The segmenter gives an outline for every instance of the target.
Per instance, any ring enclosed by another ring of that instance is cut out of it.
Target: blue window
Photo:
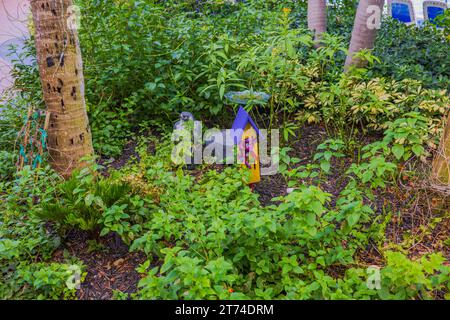
[[[393,3],[392,6],[392,17],[395,19],[405,23],[409,23],[412,22],[412,19],[410,11],[408,5],[403,3]]]
[[[427,8],[428,17],[431,22],[434,23],[435,18],[438,16],[443,14],[444,13],[444,9],[440,7],[435,7],[431,6]]]

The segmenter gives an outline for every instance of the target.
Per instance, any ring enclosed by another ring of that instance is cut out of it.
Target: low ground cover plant
[[[79,0],[84,22],[79,31],[85,69],[87,106],[97,158],[88,160],[85,167],[64,180],[48,166],[44,155],[42,166],[17,168],[21,147],[15,142],[31,106],[45,115],[32,35],[13,63],[16,95],[2,101],[0,119],[0,299],[74,299],[87,297],[94,277],[108,279],[109,291],[94,294],[121,299],[449,299],[450,278],[447,198],[428,189],[429,161],[438,147],[450,104],[448,84],[450,66],[446,33],[431,26],[416,29],[384,20],[374,50],[361,53],[368,63],[365,67],[342,72],[357,1],[350,0],[329,11],[329,34],[323,35],[321,47],[317,48],[305,24],[306,2],[252,0],[233,3],[218,1],[147,1]],[[250,103],[246,108],[261,128],[281,130],[279,173],[265,178],[254,190],[247,184],[249,173],[238,165],[197,165],[193,171],[172,162],[170,132],[181,111],[189,111],[207,127],[230,128],[237,106],[226,100],[227,91],[244,91],[268,93],[270,100]],[[126,286],[116,283],[126,271]],[[31,65],[24,63],[24,58],[31,58]]]

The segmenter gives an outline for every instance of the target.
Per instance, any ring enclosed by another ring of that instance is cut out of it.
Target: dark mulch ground
[[[64,261],[64,251],[68,252],[70,256],[76,257],[82,261],[86,267],[87,275],[78,292],[78,298],[82,300],[107,300],[112,298],[114,289],[127,293],[133,293],[137,291],[137,284],[140,279],[140,275],[135,271],[136,267],[145,262],[146,256],[141,253],[130,253],[128,247],[117,237],[110,235],[101,239],[102,249],[90,252],[88,241],[90,239],[87,233],[72,230],[69,234],[64,245],[55,253],[54,260],[59,261]]]
[[[417,189],[412,181],[407,183],[376,191],[376,198],[377,214],[385,214],[391,211],[394,215],[386,230],[387,242],[399,244],[410,238],[411,246],[409,250],[411,257],[420,256],[426,253],[441,251],[450,260],[450,253],[449,246],[443,244],[446,239],[450,238],[450,220],[447,216],[433,226],[434,221],[447,211],[449,206],[441,203],[434,203],[434,199],[442,196]],[[142,254],[128,253],[128,247],[121,242],[118,246],[112,236],[103,240],[106,250],[88,253],[87,235],[79,232],[71,232],[63,249],[57,252],[57,259],[62,259],[62,253],[65,248],[70,254],[82,260],[87,267],[88,275],[79,292],[79,299],[111,299],[113,290],[118,290],[129,293],[135,292],[140,277],[134,269],[146,260]],[[299,165],[304,165],[311,162],[317,146],[327,138],[325,129],[321,126],[314,125],[302,127],[301,134],[292,146],[291,156],[301,159]],[[320,185],[323,190],[333,195],[333,203],[348,181],[344,171],[352,164],[353,158],[347,158],[333,162],[331,172]],[[272,204],[271,199],[287,194],[287,187],[286,182],[282,175],[277,175],[263,177],[261,182],[256,186],[255,190],[260,196],[261,205],[266,206]],[[135,150],[136,140],[131,140],[125,147],[123,153],[116,159],[107,163],[105,159],[101,160],[108,168],[120,169],[132,158],[140,159]],[[375,244],[370,244],[365,251],[358,255],[361,263],[381,265],[383,261],[382,257]],[[376,136],[362,137],[364,145],[380,138]],[[339,268],[329,272],[335,272],[337,276],[346,271]],[[199,170],[195,170],[190,173],[200,177],[203,173]],[[154,148],[150,145],[149,152],[153,152]],[[216,170],[221,170],[221,166],[217,166]],[[309,185],[312,181],[303,181]]]
[[[109,170],[118,170],[125,166],[131,159],[136,159],[136,162],[140,160],[139,154],[136,152],[137,140],[130,140],[124,147],[122,153],[116,158],[100,158],[98,162],[103,167],[102,174],[105,176],[109,176]]]
[[[147,131],[142,133],[138,132],[134,134],[137,135],[127,142],[124,147],[121,154],[115,158],[107,158],[103,157],[99,159],[98,163],[104,167],[102,173],[105,176],[109,176],[109,170],[118,170],[124,167],[128,162],[132,161],[138,162],[140,161],[140,157],[136,149],[138,144],[136,137],[141,136],[147,137],[152,136],[158,137],[161,135],[156,132]],[[154,155],[155,149],[155,145],[149,141],[147,152]]]
[[[292,147],[292,152],[290,152],[290,156],[300,159],[300,163],[297,165],[304,165],[311,161],[314,154],[314,150],[316,149],[317,145],[321,143],[326,135],[325,129],[319,126],[307,126],[302,129],[301,136],[298,136]],[[255,186],[255,190],[260,196],[260,202],[264,207],[273,203],[271,200],[276,197],[287,195],[287,185],[285,179],[281,174],[278,174],[273,176],[263,176],[261,182]]]

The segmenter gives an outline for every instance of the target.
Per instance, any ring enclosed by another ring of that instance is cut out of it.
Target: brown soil
[[[123,243],[117,236],[111,235],[101,239],[100,242],[102,249],[98,249],[93,251],[89,250],[89,239],[88,234],[80,231],[71,231],[64,244],[59,250],[55,252],[54,259],[58,261],[64,261],[64,250],[72,257],[75,257],[82,261],[85,266],[87,274],[85,279],[77,293],[79,299],[84,300],[107,300],[113,298],[113,290],[117,290],[126,293],[133,293],[137,291],[137,284],[140,280],[140,276],[135,270],[138,266],[146,261],[146,256],[142,253],[130,253],[128,246]]]

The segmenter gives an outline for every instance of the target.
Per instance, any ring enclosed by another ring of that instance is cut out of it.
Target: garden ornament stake
[[[239,133],[235,138],[234,144],[238,147],[238,159],[244,166],[250,170],[250,176],[249,183],[253,190],[255,184],[261,182],[260,159],[259,154],[258,139],[260,132],[256,124],[246,110],[241,105],[264,104],[269,100],[270,96],[261,92],[245,91],[243,92],[230,92],[225,95],[228,100],[233,103],[239,105],[239,109],[235,120],[231,129]]]
[[[191,144],[187,148],[185,156],[186,166],[188,170],[195,170],[194,159],[194,152],[193,145],[194,147],[193,134],[195,117],[191,113],[187,112],[182,112],[180,115],[180,120],[174,124],[174,130],[175,132],[179,131],[181,136],[181,130],[189,133],[191,137]]]
[[[187,112],[182,112],[180,115],[180,121],[177,122],[174,127],[175,130],[187,130],[188,128],[187,124],[190,122],[194,122],[195,120],[194,116],[191,113]]]

